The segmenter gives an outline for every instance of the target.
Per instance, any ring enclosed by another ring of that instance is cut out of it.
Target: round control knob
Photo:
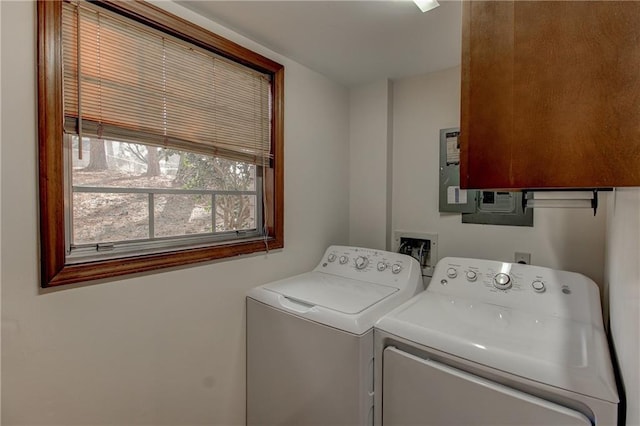
[[[536,292],[541,293],[545,291],[546,290],[546,286],[545,285],[542,281],[536,280],[537,281],[533,281],[531,285]]]
[[[401,272],[402,268],[403,267],[399,264],[393,264],[391,269],[393,274],[397,274]]]
[[[356,269],[362,270],[363,269],[367,266],[369,261],[367,257],[363,256],[360,256],[356,258],[355,263]]]
[[[341,257],[340,255],[339,262],[341,264],[345,264],[347,263],[349,259],[346,255],[342,255]]]
[[[330,262],[334,262],[336,259],[336,255],[334,253],[330,253],[332,254],[329,254],[327,260]]]
[[[454,268],[448,268],[446,273],[448,277],[452,279],[457,277],[457,270]]]
[[[467,281],[472,282],[476,281],[477,277],[477,273],[474,271],[469,270],[469,271],[466,272],[466,277]]]
[[[387,269],[387,264],[383,262],[378,262],[377,266],[377,270],[381,272]]]
[[[499,273],[495,275],[494,280],[494,286],[499,289],[504,290],[505,290],[511,287],[512,283],[511,284],[511,279],[509,275],[504,273]]]

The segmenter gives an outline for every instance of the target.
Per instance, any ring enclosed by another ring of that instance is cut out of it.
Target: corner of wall
[[[622,384],[622,390],[628,402],[626,406],[626,425],[640,425],[640,407],[637,403],[640,399],[640,188],[620,188],[616,189],[607,206],[606,248],[605,263],[605,291],[609,320],[609,333]]]
[[[393,244],[392,214],[393,210],[393,125],[393,82],[387,78],[387,164],[386,171],[387,175],[386,200],[387,204],[386,217],[386,250],[390,251]]]
[[[389,237],[391,226],[391,157],[392,121],[391,84],[389,78],[350,89],[349,127],[349,241],[350,245],[381,249],[389,247],[390,241]]]

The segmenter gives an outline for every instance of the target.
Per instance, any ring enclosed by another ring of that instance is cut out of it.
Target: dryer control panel
[[[448,257],[441,260],[436,266],[435,272],[427,291],[436,292],[454,297],[474,300],[515,309],[601,324],[601,319],[594,319],[592,313],[601,312],[598,286],[591,280],[580,274],[536,266],[478,259]]]
[[[391,284],[402,285],[414,281],[414,274],[422,274],[420,266],[416,259],[404,254],[365,248],[345,246],[329,246],[315,271],[326,273],[359,280],[387,285]]]

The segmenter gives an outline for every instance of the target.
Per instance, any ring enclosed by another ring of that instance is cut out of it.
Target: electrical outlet
[[[531,258],[531,254],[529,253],[519,252],[515,252],[514,259],[515,263],[524,264],[530,264]]]

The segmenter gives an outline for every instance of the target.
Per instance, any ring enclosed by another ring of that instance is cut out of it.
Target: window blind
[[[186,42],[99,7],[82,2],[64,3],[63,12],[64,132],[102,138],[140,142],[158,146],[197,152],[259,164],[271,157],[271,87],[270,76],[226,59]]]

